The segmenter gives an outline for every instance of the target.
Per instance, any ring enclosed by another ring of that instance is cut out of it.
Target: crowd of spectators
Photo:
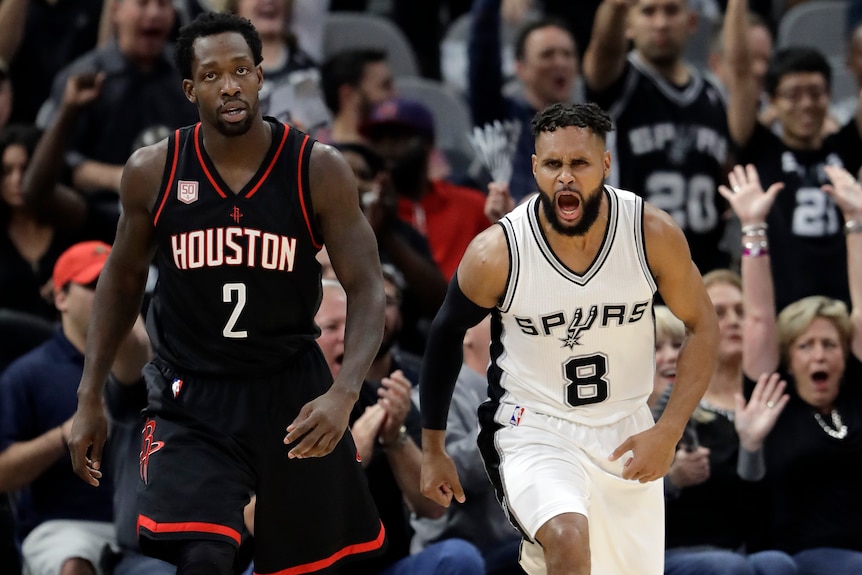
[[[366,573],[435,573],[455,565],[460,573],[517,574],[517,535],[496,503],[474,441],[488,360],[488,320],[465,339],[464,363],[450,418],[451,448],[468,492],[467,506],[440,509],[418,493],[418,373],[428,329],[469,242],[533,192],[531,117],[555,102],[594,101],[608,111],[616,125],[608,141],[613,166],[605,183],[631,190],[670,214],[682,228],[720,318],[722,337],[713,381],[690,424],[667,479],[667,573],[862,573],[862,491],[853,486],[862,436],[862,396],[853,389],[860,353],[855,335],[862,301],[862,189],[855,182],[862,167],[862,112],[855,97],[833,98],[837,60],[814,46],[781,46],[776,38],[782,16],[806,0],[455,0],[426,2],[341,0],[0,0],[0,342],[0,564],[4,573],[171,573],[171,567],[141,557],[134,539],[134,493],[144,392],[138,374],[150,351],[141,322],[125,344],[107,392],[113,428],[109,455],[121,461],[110,466],[98,493],[75,478],[64,449],[98,272],[116,232],[121,171],[132,152],[198,120],[171,53],[178,29],[204,10],[226,10],[250,19],[263,41],[261,111],[340,150],[355,171],[359,201],[376,235],[387,288],[387,332],[350,422],[390,539],[390,549]],[[500,179],[477,152],[466,170],[439,145],[439,121],[428,102],[402,95],[385,48],[370,43],[328,54],[325,33],[328,13],[361,11],[387,18],[404,32],[423,77],[446,86],[440,48],[449,26],[469,17],[465,82],[450,86],[472,118],[464,133],[502,121],[517,124],[507,177]],[[327,264],[325,246],[320,255],[325,289],[318,317],[321,347],[333,372],[343,351],[344,294]],[[658,415],[673,383],[682,326],[656,301],[656,377],[650,406]],[[846,0],[846,65],[857,86],[862,86],[862,1]],[[692,61],[690,48],[707,35],[710,57]]]

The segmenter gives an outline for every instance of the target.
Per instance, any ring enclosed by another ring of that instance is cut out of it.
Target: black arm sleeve
[[[477,324],[491,312],[491,308],[480,307],[463,294],[459,286],[456,273],[450,282],[446,297],[431,326],[422,363],[419,385],[421,418],[423,428],[439,430],[446,429],[449,406],[463,359],[463,339],[467,329]]]

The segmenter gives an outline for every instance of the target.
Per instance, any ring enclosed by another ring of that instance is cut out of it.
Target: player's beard
[[[546,217],[554,230],[562,235],[573,237],[585,235],[597,220],[599,215],[605,179],[603,178],[593,193],[582,197],[581,218],[574,226],[568,226],[561,222],[558,217],[554,198],[540,191],[539,196],[542,207]]]

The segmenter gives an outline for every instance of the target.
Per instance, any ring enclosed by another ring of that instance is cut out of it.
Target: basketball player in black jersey
[[[137,151],[125,166],[120,194],[123,208],[112,256],[100,278],[70,448],[75,471],[92,485],[98,485],[107,424],[101,396],[110,364],[141,305],[148,267],[154,256],[160,275],[146,323],[158,357],[144,369],[149,393],[141,454],[138,529],[143,552],[177,563],[179,575],[231,573],[249,494],[256,494],[254,566],[257,573],[334,573],[348,560],[376,553],[385,545],[385,532],[370,497],[354,443],[347,429],[348,417],[382,337],[385,297],[374,235],[360,209],[356,184],[350,167],[337,151],[259,113],[258,94],[263,82],[260,38],[248,20],[221,13],[206,13],[181,31],[176,56],[187,98],[198,106],[201,123],[178,130],[165,140]],[[334,383],[315,339],[320,333],[313,319],[321,298],[320,268],[314,256],[325,243],[335,270],[349,297],[343,366]]]

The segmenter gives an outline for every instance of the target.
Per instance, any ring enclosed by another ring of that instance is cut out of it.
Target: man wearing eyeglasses
[[[767,69],[764,88],[776,116],[776,130],[758,123],[757,117],[759,90],[752,72],[751,52],[745,30],[748,0],[728,0],[723,35],[730,71],[728,78],[728,123],[731,136],[738,148],[737,163],[755,165],[764,186],[781,181],[785,187],[778,195],[763,227],[747,230],[743,221],[743,255],[770,254],[777,309],[805,296],[822,295],[849,302],[846,245],[843,232],[844,222],[840,211],[821,187],[829,182],[823,168],[827,165],[839,165],[855,174],[862,164],[861,116],[860,112],[836,133],[824,135],[823,127],[828,118],[832,70],[829,62],[818,50],[808,47],[788,47],[775,51]]]

